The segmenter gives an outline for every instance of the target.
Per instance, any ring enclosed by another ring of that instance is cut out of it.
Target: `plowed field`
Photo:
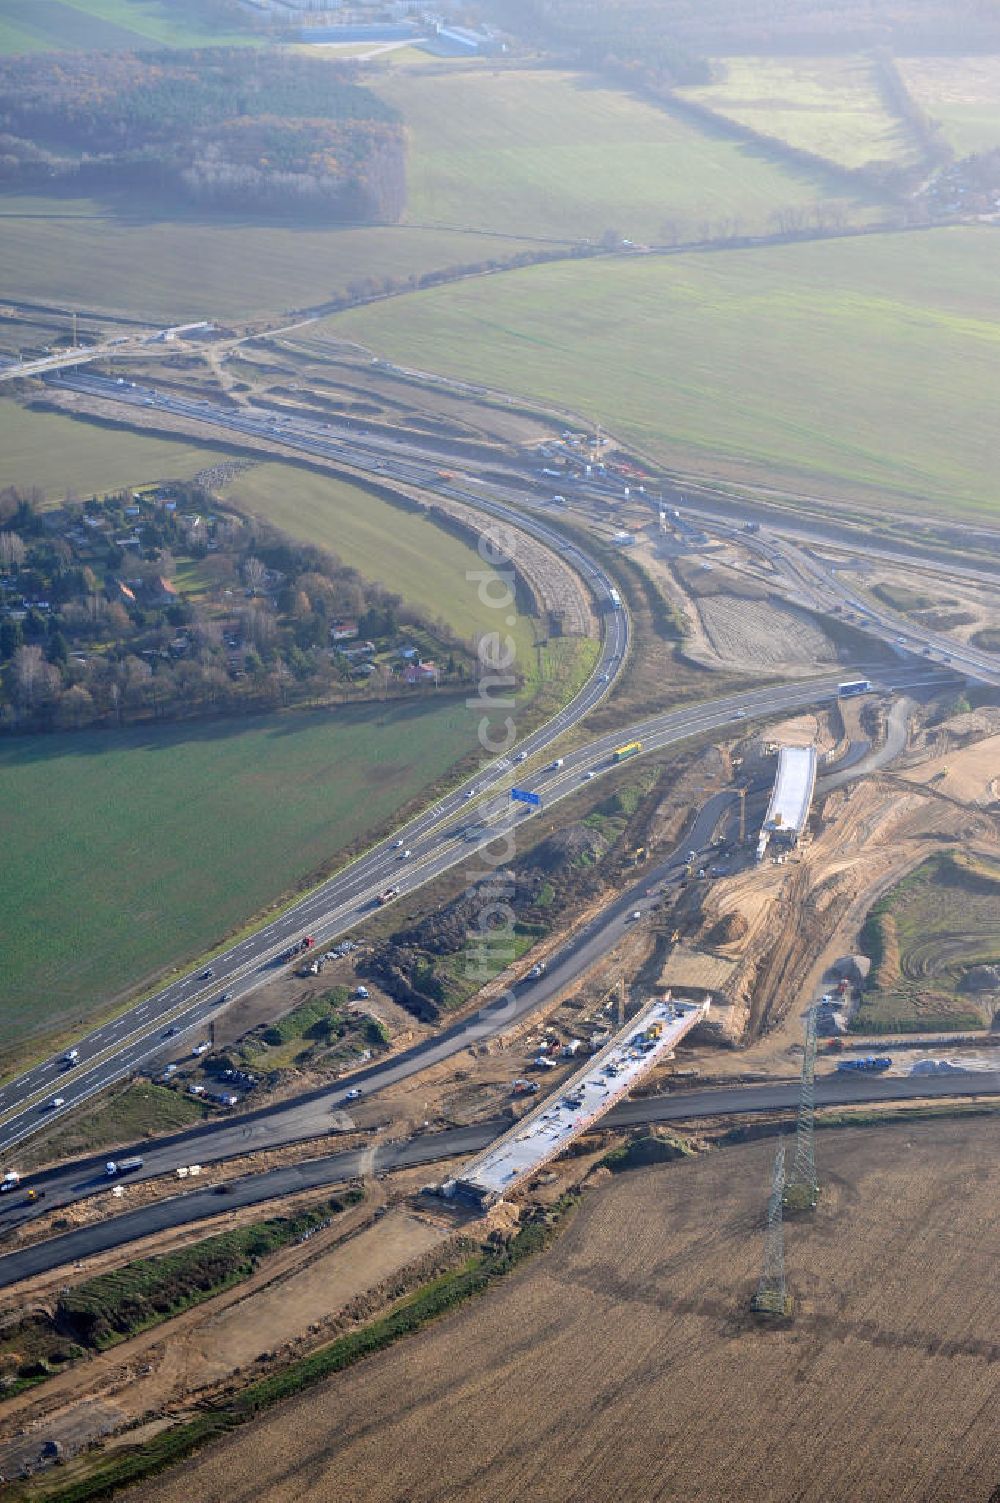
[[[887,1503],[984,1503],[1000,1479],[1000,1447],[994,1422],[1000,1355],[1000,1285],[994,1276],[1000,1185],[1000,1123],[986,1119],[823,1134],[818,1151],[823,1192],[815,1220],[788,1228],[786,1260],[797,1318],[784,1332],[748,1326],[744,1312],[760,1266],[762,1217],[773,1142],[717,1151],[683,1164],[627,1174],[594,1192],[556,1247],[490,1294],[434,1328],[287,1404],[138,1494],[161,1503],[352,1499],[352,1503],[455,1503],[459,1500],[614,1503],[630,1498],[648,1503]]]

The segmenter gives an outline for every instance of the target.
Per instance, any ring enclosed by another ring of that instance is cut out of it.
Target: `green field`
[[[247,32],[229,32],[197,24],[193,5],[183,10],[162,0],[0,0],[0,53],[17,53],[52,50],[135,50],[157,46],[196,46],[246,43],[252,40]]]
[[[943,136],[959,156],[995,149],[1000,145],[1000,55],[971,56],[919,57],[898,59],[899,70],[911,94],[930,116],[941,124]]]
[[[374,88],[401,111],[411,135],[408,217],[413,221],[518,234],[598,240],[610,229],[639,242],[699,238],[725,224],[748,232],[766,229],[772,211],[837,196],[844,190],[822,175],[789,171],[730,140],[708,134],[627,93],[607,86],[589,75],[545,70],[504,71],[397,69],[375,82]]]
[[[69,491],[81,498],[160,478],[186,479],[225,458],[225,451],[199,447],[192,442],[156,438],[104,427],[49,412],[30,411],[11,399],[0,396],[0,488],[11,484],[26,491],[38,486],[49,499],[62,499]]]
[[[0,285],[6,298],[67,307],[68,295],[77,309],[121,313],[158,323],[183,322],[204,317],[237,321],[321,304],[344,293],[361,278],[398,278],[509,255],[525,248],[523,242],[402,226],[324,229],[186,214],[178,208],[176,215],[119,202],[111,208],[91,200],[19,195],[0,195]]]
[[[872,62],[863,56],[834,56],[822,57],[728,57],[713,61],[713,83],[679,90],[681,97],[690,98],[739,123],[850,169],[878,161],[906,164],[913,158],[913,146],[899,121],[887,111],[875,81]]]
[[[265,464],[241,475],[223,494],[242,509],[261,515],[292,536],[329,548],[369,580],[380,582],[433,620],[441,619],[464,640],[496,628],[496,611],[478,600],[478,582],[467,579],[468,573],[485,567],[476,549],[420,515],[406,511],[348,483],[277,464]],[[522,654],[531,652],[533,640],[531,621],[527,617],[513,630]]]
[[[425,700],[320,713],[57,737],[18,738],[0,742],[0,821],[4,858],[0,874],[0,923],[5,949],[1,1003],[6,1051],[47,1030],[79,1023],[171,962],[197,956],[257,910],[290,889],[364,832],[375,828],[476,745],[476,716],[455,700]]]
[[[362,341],[380,355],[554,402],[598,420],[661,461],[797,488],[821,486],[829,494],[926,510],[988,516],[997,514],[995,381],[1000,341],[1000,287],[995,276],[995,235],[986,227],[843,239],[722,254],[605,260],[558,267],[535,267],[507,276],[419,294],[395,305],[354,310],[326,322],[330,332]]]

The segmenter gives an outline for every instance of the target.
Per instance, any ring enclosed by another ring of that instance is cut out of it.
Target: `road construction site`
[[[175,1418],[193,1394],[238,1381],[256,1359],[279,1366],[294,1351],[370,1314],[408,1265],[428,1271],[451,1234],[467,1224],[482,1238],[592,1170],[603,1137],[650,1124],[786,1118],[797,1103],[803,1008],[823,993],[835,961],[857,953],[868,911],[934,852],[957,846],[986,863],[1000,852],[993,740],[1000,738],[1000,711],[947,712],[966,676],[984,700],[1000,679],[996,656],[932,621],[905,616],[840,566],[849,549],[792,529],[752,529],[709,506],[687,508],[706,541],[658,495],[630,496],[614,474],[579,476],[572,507],[602,545],[593,554],[561,532],[558,507],[522,461],[491,462],[491,474],[442,474],[433,446],[345,432],[342,424],[249,407],[232,410],[150,386],[117,389],[102,376],[66,377],[59,398],[198,431],[225,428],[266,452],[301,455],[442,495],[457,507],[485,511],[566,560],[588,592],[577,627],[602,630],[602,657],[582,695],[525,743],[524,767],[503,756],[401,832],[415,859],[401,877],[395,845],[385,843],[217,965],[210,989],[191,974],[102,1041],[82,1040],[80,1074],[50,1061],[0,1095],[8,1147],[35,1128],[39,1104],[66,1078],[68,1107],[166,1054],[161,1025],[203,1028],[231,977],[235,1005],[267,987],[269,962],[307,928],[320,946],[368,921],[391,878],[415,904],[473,853],[464,837],[466,805],[488,836],[513,829],[511,784],[541,799],[540,821],[559,805],[574,812],[593,777],[617,778],[623,745],[641,759],[686,745],[686,825],[673,804],[651,798],[631,832],[633,872],[622,871],[454,1024],[425,1031],[347,1077],[171,1139],[121,1146],[144,1161],[112,1203],[103,1154],[37,1172],[0,1204],[0,1284],[13,1292],[28,1279],[49,1280],[70,1261],[101,1260],[104,1267],[268,1207],[299,1203],[353,1179],[367,1183],[368,1208],[311,1254],[290,1255],[278,1282],[263,1277],[245,1290],[262,1316],[250,1339],[240,1294],[215,1306],[214,1325],[192,1318],[135,1347],[120,1368],[104,1361],[102,1399],[85,1421],[72,1369],[16,1408],[33,1433],[6,1453],[16,1465],[30,1457],[47,1422],[73,1447],[123,1430],[157,1407]],[[785,634],[758,669],[785,677],[581,741],[577,728],[625,676],[631,649],[630,616],[607,558],[609,514],[635,522],[638,542],[669,599],[698,615],[701,648],[730,670],[753,657],[737,626],[746,589],[760,638]],[[987,1101],[1000,1095],[1000,1076],[991,1057],[992,1003],[983,994],[980,1037],[953,1051],[957,1069],[848,1075],[821,1059],[816,1102],[840,1109]],[[838,698],[841,683],[863,677],[873,688],[851,703]],[[171,1359],[171,1331],[196,1331],[182,1358]],[[458,1189],[450,1199],[415,1195],[427,1180]],[[202,1173],[179,1184],[177,1170],[195,1162]],[[759,865],[752,856],[759,832],[770,826]],[[943,1057],[935,1041],[913,1064]],[[869,663],[855,649],[868,638],[875,644]]]

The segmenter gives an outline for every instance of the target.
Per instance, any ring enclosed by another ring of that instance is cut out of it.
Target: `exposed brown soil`
[[[1000,1290],[995,1279],[991,1213],[1000,1189],[1000,1124],[985,1120],[855,1130],[822,1137],[819,1152],[823,1192],[815,1218],[787,1227],[786,1260],[795,1319],[782,1330],[753,1326],[746,1312],[762,1258],[761,1218],[774,1144],[757,1143],[614,1178],[596,1189],[556,1247],[480,1302],[270,1414],[161,1479],[127,1495],[161,1503],[323,1500],[348,1496],[360,1503],[427,1503],[534,1498],[546,1503],[745,1499],[750,1503],[970,1503],[987,1498],[1000,1479],[993,1420],[1000,1347]]]

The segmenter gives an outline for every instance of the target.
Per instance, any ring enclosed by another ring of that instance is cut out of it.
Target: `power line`
[[[762,1271],[756,1292],[751,1302],[751,1308],[755,1314],[771,1317],[784,1317],[788,1312],[784,1263],[783,1197],[785,1186],[785,1144],[781,1139],[775,1156],[767,1215]]]
[[[815,1092],[815,1064],[817,1043],[816,1010],[811,1004],[806,1017],[806,1032],[802,1066],[795,1150],[791,1175],[785,1189],[784,1200],[785,1209],[799,1212],[814,1209],[818,1199],[818,1188],[815,1164],[814,1140]]]

